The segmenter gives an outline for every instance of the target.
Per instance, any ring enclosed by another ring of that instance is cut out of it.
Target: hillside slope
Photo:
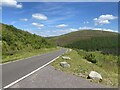
[[[70,60],[66,60],[61,57],[59,58],[54,62],[52,64],[56,69],[64,71],[71,74],[76,75],[79,77],[85,78],[85,79],[89,80],[87,77],[91,71],[95,71],[102,75],[103,79],[101,82],[94,81],[94,79],[91,79],[90,82],[94,82],[104,84],[106,85],[118,87],[118,68],[120,53],[118,57],[118,33],[104,31],[90,30],[81,30],[83,31],[78,31],[69,33],[61,36],[54,37],[50,37],[49,39],[54,41],[60,46],[70,48],[67,53],[66,53],[62,56],[66,56],[70,58]],[[71,66],[68,68],[63,67],[59,64],[62,62],[66,62]]]
[[[82,31],[78,31],[74,32],[59,36],[55,37],[48,38],[52,41],[54,41],[58,44],[57,45],[70,48],[79,49],[83,49],[87,51],[91,51],[95,50],[100,51],[100,50],[107,54],[112,53],[116,54],[117,53],[118,43],[118,33],[110,32],[106,31],[94,30],[80,30]]]
[[[118,34],[116,33],[104,31],[94,30],[83,30],[79,31],[73,32],[63,35],[49,38],[54,41],[59,45],[62,46],[64,46],[71,43],[76,41],[81,40],[89,39],[93,37],[101,37],[106,36],[104,37],[109,36],[115,36]]]
[[[4,24],[1,24],[0,25],[2,25],[2,50],[3,48],[2,53],[4,55],[12,55],[17,52],[29,50],[44,48],[54,47],[53,43],[50,42],[44,38],[40,36],[33,34],[29,33],[29,32],[18,29],[13,26]]]

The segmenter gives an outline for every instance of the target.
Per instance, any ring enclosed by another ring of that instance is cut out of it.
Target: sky
[[[3,7],[2,8],[2,23],[12,25],[18,28],[35,34],[46,37],[52,36],[56,36],[64,34],[71,32],[85,29],[102,30],[116,32],[118,31],[118,3],[116,2],[18,2],[15,0],[4,0],[4,1],[0,7]]]

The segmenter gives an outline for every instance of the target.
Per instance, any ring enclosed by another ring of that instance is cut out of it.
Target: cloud
[[[23,18],[19,20],[23,21],[28,21],[28,19],[26,18]]]
[[[54,30],[52,30],[45,32],[46,36],[57,36],[61,35],[75,31],[78,31],[78,29],[72,28],[68,28],[66,29]]]
[[[106,14],[107,15],[102,15],[98,18],[105,20],[113,20],[117,18],[118,17],[116,17],[112,15]]]
[[[66,17],[59,17],[61,18],[56,17],[58,18],[53,18],[46,21],[45,22],[50,25],[53,24],[57,24],[55,23],[60,22],[64,20],[65,20]]]
[[[93,30],[100,30],[112,32],[118,32],[118,31],[110,29],[104,28],[93,28]]]
[[[14,21],[13,21],[9,24],[13,25],[18,22]]]
[[[87,21],[82,22],[85,24],[86,24],[90,23]]]
[[[48,18],[48,17],[44,15],[39,13],[34,13],[36,14],[32,14],[32,17],[39,20],[47,20]]]
[[[82,30],[87,29],[94,29],[92,27],[88,27],[84,26],[86,27],[79,27],[80,30],[84,29]]]
[[[41,36],[48,37],[53,36],[57,36],[69,33],[81,30],[87,30],[85,29],[96,30],[100,30],[112,32],[119,32],[111,29],[104,28],[100,28],[88,27],[87,27],[80,27],[79,29],[77,28],[64,28],[53,30],[55,29],[50,30],[46,30],[48,31],[42,29],[41,31],[39,30],[35,33]]]
[[[32,25],[38,27],[38,29],[42,29],[40,28],[44,27],[44,24],[36,23],[32,23]]]
[[[68,29],[71,31],[78,31],[78,29],[72,28]]]
[[[52,32],[56,32],[60,34],[64,34],[76,31],[78,31],[78,29],[72,28],[66,28],[68,29],[63,29],[54,31]]]
[[[100,30],[112,32],[119,32],[117,31],[112,29],[104,28],[100,28],[88,27],[80,27],[79,30]]]
[[[1,1],[0,5],[5,6],[11,7],[22,8],[23,7],[22,4],[23,3],[19,3],[15,0],[2,0],[2,3]]]
[[[95,21],[95,25],[99,25],[108,24],[110,23],[110,19],[111,20],[117,19],[117,17],[109,14],[105,14],[107,15],[102,15],[97,18],[92,19]]]
[[[58,28],[63,28],[69,26],[65,24],[61,24],[56,26]]]

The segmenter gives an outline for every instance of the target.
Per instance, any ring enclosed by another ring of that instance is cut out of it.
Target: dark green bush
[[[102,51],[103,54],[109,54],[118,55],[118,51],[117,53],[118,49],[118,36],[116,35],[117,36],[112,35],[114,36],[110,36],[98,37],[93,37],[89,39],[78,40],[69,44],[68,43],[65,47],[76,49],[82,49],[86,51]]]
[[[84,58],[93,63],[97,63],[96,57],[92,54],[86,54],[86,56]]]

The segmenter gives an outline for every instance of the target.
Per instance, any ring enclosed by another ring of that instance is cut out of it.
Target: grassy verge
[[[3,55],[2,58],[2,63],[4,63],[17,60],[30,57],[42,54],[49,52],[51,52],[59,50],[61,48],[41,48],[43,49],[32,50],[28,50],[19,52],[12,55],[6,56]]]
[[[91,70],[92,72],[93,70],[96,71],[102,75],[103,79],[103,81],[102,82],[98,82],[103,84],[105,85],[117,87],[118,85],[118,73],[117,62],[117,58],[116,56],[108,55],[104,55],[99,52],[86,52],[82,50],[78,52],[74,50],[70,51],[72,52],[67,52],[67,53],[63,55],[68,56],[72,59],[70,60],[63,60],[62,57],[61,57],[52,63],[52,67],[53,65],[55,68],[66,72],[69,73],[82,77],[87,79],[87,77]],[[85,59],[83,58],[86,53],[91,53],[95,55],[97,60],[99,61],[96,63],[91,63]],[[69,68],[64,68],[60,66],[60,62],[63,62],[61,61],[65,61],[69,63],[71,67]],[[95,82],[96,81],[90,80],[91,82]]]

